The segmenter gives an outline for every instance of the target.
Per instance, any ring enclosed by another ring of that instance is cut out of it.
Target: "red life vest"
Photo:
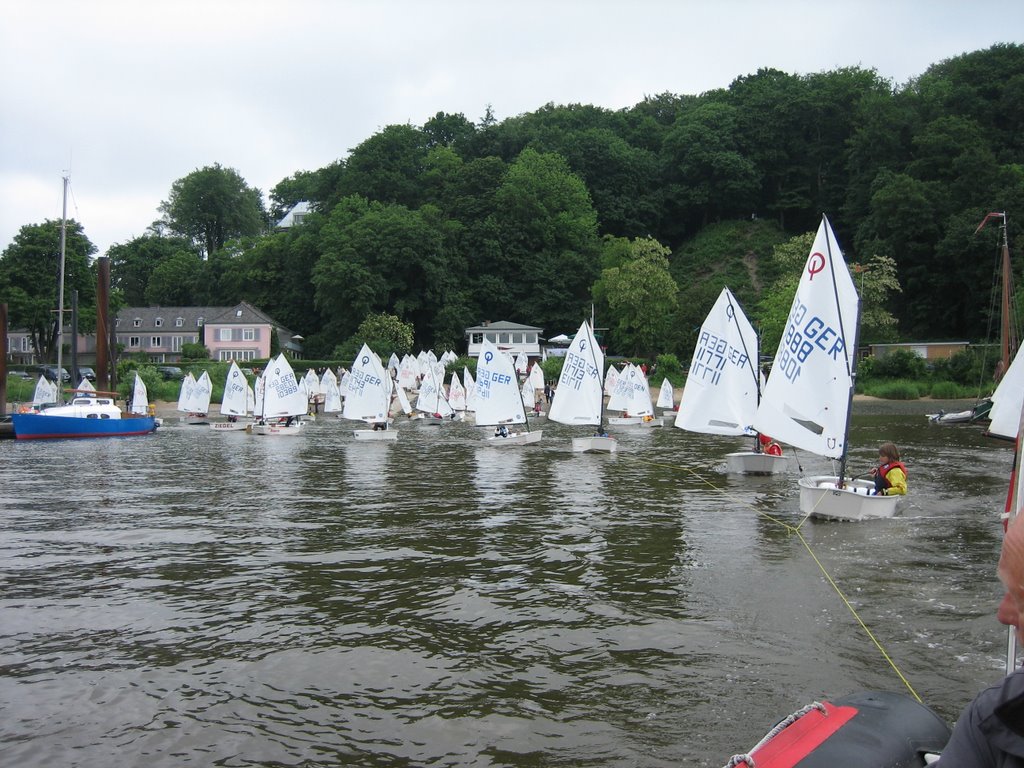
[[[907,476],[907,471],[905,466],[902,462],[896,461],[879,466],[879,474],[885,483],[885,487],[888,488],[892,487],[892,483],[888,480],[887,475],[890,470],[894,468],[898,468],[902,470],[906,478]]]

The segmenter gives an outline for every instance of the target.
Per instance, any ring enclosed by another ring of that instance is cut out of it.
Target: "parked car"
[[[91,382],[95,382],[96,378],[95,372],[93,368],[88,366],[79,366],[78,369],[80,376],[86,379]]]
[[[180,379],[184,378],[184,372],[180,367],[172,366],[159,366],[156,371],[166,380]]]
[[[8,371],[8,377],[13,377],[22,379],[27,380],[32,380],[33,377],[28,372],[19,370]]]
[[[57,382],[57,366],[52,365],[37,366],[37,371],[53,382]],[[68,382],[70,379],[70,375],[66,368],[61,367],[60,377],[62,382]]]

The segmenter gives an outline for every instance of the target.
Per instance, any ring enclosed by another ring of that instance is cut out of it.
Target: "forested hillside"
[[[421,126],[388,125],[325,168],[297,172],[273,187],[267,212],[236,172],[216,166],[175,183],[156,231],[110,249],[120,300],[127,304],[230,304],[245,298],[305,337],[310,356],[327,357],[370,314],[388,312],[413,325],[418,346],[461,348],[463,328],[487,320],[513,320],[543,327],[548,335],[573,332],[594,302],[612,351],[627,354],[670,352],[688,356],[693,333],[724,284],[732,288],[756,324],[769,309],[772,285],[792,279],[790,260],[772,257],[774,247],[813,230],[827,213],[850,262],[878,264],[874,312],[889,311],[898,323],[867,323],[864,340],[982,339],[986,336],[998,232],[974,230],[988,211],[1007,211],[1013,250],[1024,222],[1024,45],[1000,45],[936,64],[908,84],[892,84],[869,69],[841,69],[802,76],[766,69],[737,79],[727,88],[697,95],[658,94],[624,110],[553,103],[503,121],[440,112]],[[298,201],[310,201],[315,209],[300,225],[281,232],[270,227]],[[236,193],[229,217],[201,194],[204,185],[225,184]],[[0,274],[0,294],[11,293],[11,283]],[[896,290],[883,265],[895,264]],[[21,236],[3,256],[16,257]]]

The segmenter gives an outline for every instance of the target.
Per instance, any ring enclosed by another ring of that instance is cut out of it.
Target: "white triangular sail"
[[[252,415],[255,411],[256,405],[256,398],[255,391],[252,385],[247,385],[246,400],[246,412]]]
[[[517,374],[520,375],[526,374],[529,363],[528,358],[522,351],[516,356],[514,366]]]
[[[852,394],[859,298],[838,244],[827,219],[823,217],[803,272],[753,425],[757,430],[783,442],[828,458],[843,458],[846,448],[848,415]]]
[[[436,361],[428,364],[420,384],[419,394],[416,405],[416,409],[433,415],[439,415],[444,418],[451,415],[453,410],[446,397],[443,388],[444,365]]]
[[[253,415],[256,417],[262,417],[264,412],[264,406],[265,396],[264,398],[266,379],[266,369],[256,379],[253,390]]]
[[[268,364],[265,374],[263,400],[263,417],[267,419],[307,414],[307,399],[286,357],[282,353]]]
[[[604,354],[597,343],[588,322],[584,321],[567,350],[557,388],[548,413],[548,418],[560,423],[572,425],[601,425],[603,409],[603,376]]]
[[[395,390],[399,404],[403,413],[407,415],[411,414],[413,410],[409,399],[404,387],[400,385],[397,385]]]
[[[614,391],[618,379],[620,375],[620,371],[616,369],[614,365],[610,365],[605,375],[603,391],[605,395],[611,396]]]
[[[491,426],[502,424],[526,424],[526,416],[520,392],[518,381],[512,360],[485,337],[482,345],[477,367],[477,374],[475,390],[476,416],[476,425]]]
[[[129,410],[130,413],[141,415],[148,415],[149,406],[148,393],[146,386],[140,375],[136,371],[131,402]]]
[[[89,397],[88,393],[95,393],[96,391],[95,387],[87,378],[83,377],[80,382],[77,388],[78,394],[84,394]]]
[[[1018,351],[992,396],[993,404],[990,411],[989,433],[1012,439],[1016,438],[1019,429],[1022,407],[1024,403],[1024,355]]]
[[[38,406],[44,404],[57,402],[57,388],[53,383],[52,385],[45,376],[41,375],[36,385],[32,401],[33,405]]]
[[[527,378],[523,383],[520,391],[524,407],[528,411],[533,410],[536,403],[536,396],[534,388],[529,378]]]
[[[467,367],[464,367],[463,384],[466,391],[466,411],[475,412],[475,382],[474,378]]]
[[[220,413],[227,416],[246,416],[248,382],[236,362],[232,361],[225,379],[224,391],[220,408]]]
[[[671,383],[667,378],[663,378],[659,391],[659,395],[656,403],[657,407],[665,409],[670,409],[674,408],[674,390]]]
[[[612,388],[608,392],[609,398],[607,406],[609,411],[628,411],[632,397],[629,379],[629,373],[633,366],[628,362],[623,370],[610,377],[606,375],[605,384],[607,388],[610,379]],[[614,366],[610,366],[610,370],[614,370]]]
[[[535,362],[531,367],[529,373],[529,379],[534,389],[543,390],[545,385],[544,374],[539,362]]]
[[[212,394],[212,382],[207,371],[203,371],[192,390],[187,409],[189,412],[206,414],[208,412]]]
[[[758,405],[758,341],[756,333],[729,289],[724,287],[701,328],[674,423],[676,427],[699,433],[736,436],[749,433]]]
[[[180,386],[177,407],[177,411],[189,412],[189,404],[193,397],[193,393],[196,383],[194,376],[190,370],[183,378]]]
[[[324,413],[336,413],[342,411],[342,400],[337,377],[331,369],[326,368],[320,379],[320,387],[324,394]]]
[[[466,391],[459,379],[457,373],[453,372],[449,386],[448,401],[454,411],[466,411]]]
[[[378,356],[365,343],[356,357],[347,377],[347,387],[342,416],[347,419],[371,422],[386,422],[390,408],[391,380],[385,371]]]

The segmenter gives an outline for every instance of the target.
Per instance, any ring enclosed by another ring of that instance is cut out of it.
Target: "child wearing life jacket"
[[[766,454],[772,456],[782,456],[782,449],[780,445],[770,437],[762,433],[758,435],[758,438],[761,451]]]
[[[905,495],[907,491],[907,473],[905,465],[901,462],[899,452],[896,446],[889,441],[881,445],[879,449],[879,466],[872,470],[875,486],[875,495]]]

